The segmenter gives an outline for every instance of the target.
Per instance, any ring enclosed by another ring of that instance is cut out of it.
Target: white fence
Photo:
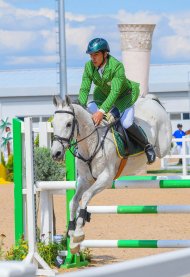
[[[172,138],[172,142],[174,145],[168,155],[161,159],[161,169],[182,169],[182,174],[184,175],[188,175],[188,169],[190,169],[190,136],[184,136],[183,138],[179,139]],[[181,153],[178,153],[177,149],[177,145],[176,142],[182,142],[182,144]],[[182,159],[182,165],[178,165],[178,160],[172,163],[170,163],[168,162],[172,159]]]
[[[10,261],[6,261],[4,262],[0,262],[0,277],[34,277],[36,274],[36,268],[34,265],[25,263],[26,262]]]
[[[103,266],[102,267],[82,270],[76,272],[66,273],[63,275],[59,275],[59,277],[98,277],[102,276],[107,277],[142,277],[146,276],[146,277],[150,276],[159,277],[188,277],[190,273],[190,249],[184,249],[186,250],[181,250],[159,254],[137,259],[115,264]]]
[[[100,275],[97,272],[93,275],[93,272],[89,274],[89,272],[85,275],[83,270],[81,275],[77,271],[77,276],[119,276],[126,276],[126,272],[130,274],[129,276],[134,277],[140,276],[153,276],[152,271],[156,272],[158,269],[159,275],[154,274],[154,277],[161,276],[174,277],[180,276],[189,272],[190,272],[190,265],[189,261],[190,255],[190,251],[188,248],[189,252],[181,255],[180,257],[175,258],[175,256],[172,252],[168,257],[168,261],[166,255],[163,259],[161,258],[154,262],[154,258],[152,258],[152,264],[151,261],[151,257],[143,258],[146,259],[142,261],[138,259],[135,264],[135,261],[131,261],[123,263],[123,272],[122,269],[122,265],[112,265],[110,275],[106,275],[104,269],[104,274],[100,273]],[[30,251],[27,257],[26,262],[37,262],[41,265],[42,269],[38,267],[37,274],[49,276],[55,276],[55,271],[51,270],[45,263],[41,258],[36,251],[35,244],[35,214],[30,212],[34,211],[34,196],[35,188],[38,192],[40,187],[34,188],[33,164],[32,145],[32,129],[31,120],[27,119],[24,126],[25,136],[25,152],[26,157],[31,157],[31,159],[26,159],[26,189],[23,189],[23,193],[27,193],[27,210],[28,220],[25,221],[28,222],[28,229],[29,247]],[[48,147],[50,145],[50,141],[51,129],[49,125],[42,124],[40,130],[40,146],[44,146]],[[44,233],[45,229],[50,230],[52,227],[53,221],[51,220],[52,216],[51,213],[46,213],[41,218],[42,222],[43,232]],[[47,191],[41,192],[41,206],[45,201],[49,208],[52,204],[52,195]],[[187,164],[187,158],[190,158],[190,155],[184,155],[186,152],[186,148],[183,152],[183,155],[173,155],[172,157],[178,158],[182,158],[186,166]],[[160,265],[165,261],[164,267],[167,272],[167,276],[163,274],[162,266]],[[141,273],[141,275],[132,275],[132,270],[132,269]],[[114,268],[121,269],[118,274],[118,271],[114,273]],[[186,141],[190,142],[190,139],[186,140],[184,137],[183,141],[185,146]],[[176,266],[178,259],[179,261],[178,266]],[[142,274],[142,269],[146,272]],[[171,260],[175,259],[176,263]],[[106,272],[109,270],[107,266]],[[168,265],[165,265],[167,260]],[[168,273],[171,269],[171,274]],[[96,271],[101,270],[97,268]],[[131,265],[134,262],[135,265]],[[137,266],[137,269],[133,268]],[[175,268],[175,271],[172,269]],[[182,265],[180,269],[181,263]],[[129,270],[128,272],[125,270]],[[0,277],[2,276],[0,273]],[[43,202],[42,197],[44,200]]]

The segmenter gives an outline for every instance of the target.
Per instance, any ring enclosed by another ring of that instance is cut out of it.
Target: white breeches
[[[122,113],[121,114],[121,122],[122,126],[126,129],[130,127],[133,124],[134,120],[134,105],[128,108]],[[90,113],[93,114],[99,110],[99,109],[95,102],[90,102],[87,104],[87,108]]]

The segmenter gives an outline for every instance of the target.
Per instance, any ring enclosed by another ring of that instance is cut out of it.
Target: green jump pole
[[[160,180],[160,188],[190,188],[190,180]]]
[[[17,119],[13,119],[13,144],[14,170],[14,215],[15,235],[15,243],[17,243],[24,233],[23,226],[23,202],[22,185],[23,187],[22,180],[22,136],[21,127],[22,123],[21,121]]]
[[[157,245],[157,240],[118,240],[118,248],[155,248],[159,247]]]

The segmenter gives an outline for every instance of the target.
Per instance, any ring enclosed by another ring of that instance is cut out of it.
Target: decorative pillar
[[[124,64],[127,78],[140,83],[140,95],[145,96],[148,92],[149,69],[150,63],[150,54],[152,46],[152,37],[155,26],[155,24],[119,24],[118,26],[120,31],[121,37],[121,44],[123,64]]]

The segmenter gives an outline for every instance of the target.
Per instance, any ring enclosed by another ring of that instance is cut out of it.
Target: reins
[[[73,112],[69,111],[58,110],[54,112],[57,113],[64,113],[73,115],[73,121],[71,133],[69,138],[59,137],[61,136],[54,135],[53,139],[54,141],[58,141],[62,146],[64,149],[65,147],[63,143],[67,141],[68,145],[67,149],[76,157],[84,162],[86,162],[89,166],[91,173],[92,173],[91,167],[91,163],[94,158],[101,148],[103,149],[104,147],[104,142],[108,132],[112,126],[113,126],[121,119],[119,118],[115,120],[115,121],[108,124],[105,124],[105,126],[96,126],[95,128],[90,134],[83,138],[75,142],[72,142],[74,137],[74,133],[76,125],[77,125],[77,136],[79,133],[79,125],[77,119],[76,120],[74,109],[73,108]],[[80,153],[77,152],[77,148],[75,148],[74,152],[70,149],[74,146],[76,146],[81,142],[85,140],[91,136],[91,135],[96,132],[97,132],[98,141],[92,155],[87,159],[83,157]],[[101,139],[101,143],[100,140],[100,136],[98,130],[99,129],[104,129],[107,128],[102,138]]]

